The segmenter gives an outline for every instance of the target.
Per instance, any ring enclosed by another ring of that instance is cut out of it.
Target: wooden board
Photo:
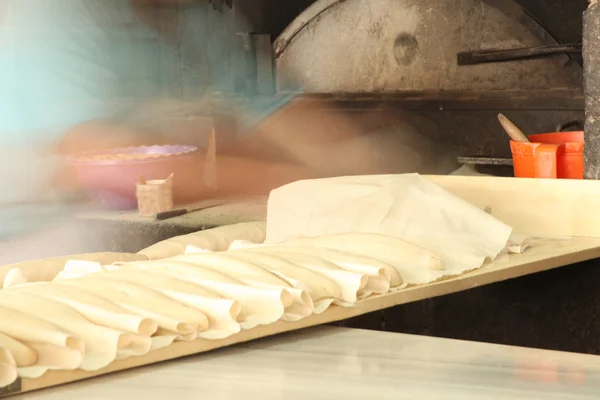
[[[385,308],[460,291],[600,257],[600,182],[594,181],[543,180],[485,177],[430,176],[428,178],[451,192],[483,209],[488,208],[494,216],[515,228],[516,232],[536,235],[532,248],[519,255],[503,255],[493,263],[466,274],[426,285],[411,287],[398,292],[374,297],[361,301],[353,308],[333,307],[321,315],[315,315],[295,323],[282,322],[245,331],[224,340],[213,341],[199,340],[192,342],[180,342],[144,356],[120,360],[102,370],[91,373],[82,371],[52,371],[38,379],[22,379],[7,390],[0,390],[0,396],[25,392],[53,386],[207,351],[284,332],[346,319]]]
[[[360,301],[355,307],[349,308],[333,307],[324,313],[294,323],[282,322],[245,331],[224,340],[198,340],[191,342],[178,342],[171,346],[143,356],[116,361],[108,367],[97,372],[71,371],[51,371],[39,379],[24,379],[12,386],[13,392],[4,395],[21,393],[49,387],[172,359],[199,353],[285,332],[346,319],[398,305],[456,292],[500,281],[530,274],[600,257],[600,238],[574,238],[540,237],[534,239],[531,248],[521,255],[503,255],[493,263],[466,274],[430,284],[412,287],[393,293],[374,297]]]
[[[470,177],[456,176],[427,176],[432,181],[465,200],[483,209],[489,208],[492,215],[513,227],[516,232],[537,235],[577,236],[582,237],[600,237],[600,182],[588,180],[514,179],[483,176]]]

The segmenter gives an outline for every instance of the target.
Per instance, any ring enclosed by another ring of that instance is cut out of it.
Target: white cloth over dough
[[[270,195],[268,207],[266,244],[275,244],[300,237],[313,237],[331,234],[354,232],[380,233],[397,237],[430,250],[441,257],[444,262],[444,271],[428,271],[431,276],[427,281],[432,281],[446,275],[456,275],[482,266],[486,259],[494,260],[506,246],[513,229],[475,206],[455,196],[426,178],[416,174],[399,175],[356,176],[299,181],[274,190]]]

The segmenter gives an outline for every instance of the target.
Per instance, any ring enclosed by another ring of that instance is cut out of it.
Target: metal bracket
[[[22,392],[22,382],[21,378],[18,378],[17,380],[10,385],[2,388],[0,388],[0,398],[9,397],[9,396],[13,396]]]
[[[501,158],[479,157],[457,157],[457,161],[459,164],[470,165],[476,165],[499,166],[512,166],[514,161],[510,158]]]
[[[563,53],[578,53],[582,52],[582,43],[576,44],[554,45],[526,48],[511,49],[507,50],[493,49],[470,51],[465,51],[457,54],[457,62],[460,66],[481,64],[485,63],[504,62],[536,58]]]

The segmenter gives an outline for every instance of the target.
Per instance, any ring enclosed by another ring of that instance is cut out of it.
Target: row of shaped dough
[[[414,276],[435,272],[443,267],[441,260],[429,251],[396,238],[375,234],[342,234],[316,238],[304,238],[274,246],[255,245],[248,242],[233,242],[229,251],[215,253],[191,246],[188,254],[152,261],[119,262],[108,265],[87,261],[72,261],[50,282],[24,282],[9,286],[0,293],[0,387],[10,384],[18,375],[28,378],[39,377],[50,369],[94,371],[106,367],[116,359],[145,354],[178,341],[223,339],[246,329],[279,321],[296,321],[324,311],[333,304],[344,307],[353,306],[359,299],[375,294],[382,294],[416,282]]]

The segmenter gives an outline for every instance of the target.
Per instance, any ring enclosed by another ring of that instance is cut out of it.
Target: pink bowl
[[[143,177],[148,180],[165,179],[170,175],[174,173],[173,189],[175,203],[182,204],[194,202],[200,197],[202,188],[201,183],[204,156],[197,147],[185,145],[171,145],[167,146],[154,146],[132,147],[90,152],[73,155],[67,158],[67,162],[74,167],[78,181],[85,192],[100,206],[104,208],[118,210],[137,209],[136,190],[136,183]],[[126,157],[130,155],[148,155],[148,157],[140,158]]]

